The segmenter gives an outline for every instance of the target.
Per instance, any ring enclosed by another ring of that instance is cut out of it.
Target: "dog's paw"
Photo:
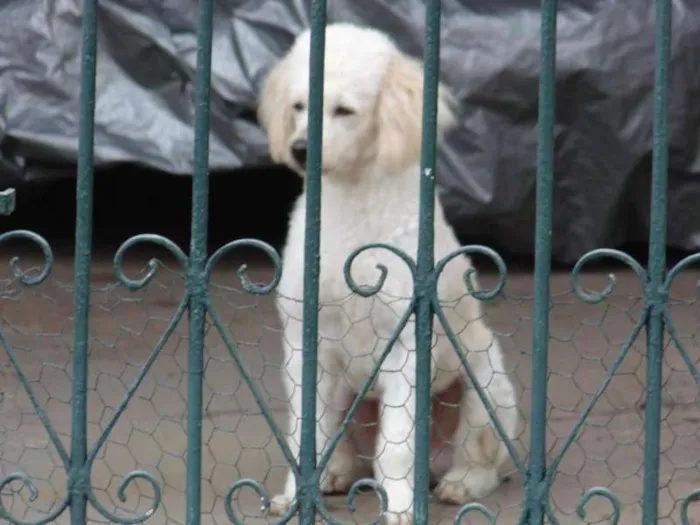
[[[462,505],[473,499],[480,499],[488,495],[499,485],[498,471],[494,468],[472,467],[474,468],[460,468],[449,471],[442,479],[435,490],[435,494],[441,502]]]
[[[343,493],[348,492],[353,482],[353,478],[349,475],[335,474],[330,472],[326,472],[321,480],[320,487],[322,493],[326,494]]]
[[[387,497],[387,508],[384,514],[386,525],[412,525],[413,521],[413,489],[410,482],[406,479],[390,479],[384,478],[381,482]]]
[[[412,512],[408,512],[396,513],[386,512],[386,525],[412,525],[413,521],[413,516]]]
[[[328,494],[343,492],[348,492],[355,480],[355,459],[345,441],[341,442],[331,456],[323,474],[320,484],[320,488],[323,493]]]
[[[271,516],[283,516],[291,507],[293,503],[292,499],[283,494],[281,494],[273,497],[270,503],[269,514]]]

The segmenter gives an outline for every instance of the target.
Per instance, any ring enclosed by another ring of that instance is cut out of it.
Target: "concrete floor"
[[[148,510],[154,492],[143,480],[128,486],[122,503],[116,493],[123,476],[136,469],[150,471],[162,488],[162,504],[146,523],[175,524],[185,523],[185,476],[187,372],[187,318],[179,322],[95,458],[91,481],[97,501],[120,516]],[[593,486],[609,487],[622,501],[620,524],[641,523],[640,501],[643,466],[644,335],[642,331],[561,463],[551,489],[551,508],[561,524],[608,522],[612,506],[601,497],[590,500],[586,521],[576,516],[575,506],[582,493]],[[182,296],[183,282],[172,260],[162,267],[147,289],[133,293],[115,284],[111,258],[98,256],[93,267],[89,359],[88,432],[90,445],[99,437],[166,327]],[[554,458],[629,334],[640,307],[640,286],[632,272],[620,271],[613,297],[598,306],[586,305],[570,293],[569,273],[555,273],[552,278],[553,306],[551,317],[548,440],[549,456]],[[207,324],[203,418],[202,524],[228,524],[224,501],[228,486],[243,477],[258,480],[272,496],[281,488],[284,462],[269,428],[216,329]],[[71,428],[72,260],[59,255],[48,282],[27,289],[8,278],[9,251],[2,251],[0,264],[0,325],[37,397],[65,446],[69,448]],[[16,471],[26,472],[33,479],[39,494],[33,502],[13,482],[0,496],[6,508],[22,519],[36,519],[55,508],[64,497],[66,476],[62,464],[3,349],[0,353],[0,477]],[[661,448],[660,524],[680,524],[680,502],[687,493],[700,487],[700,395],[673,342],[665,355]],[[252,378],[281,425],[286,412],[279,376],[281,362],[279,324],[269,297],[252,297],[241,292],[236,271],[241,261],[230,257],[216,269],[211,290],[212,303],[226,323]],[[508,362],[516,376],[524,415],[529,415],[531,384],[531,273],[513,270],[508,280],[505,294],[487,305],[490,324],[502,333]],[[700,362],[700,305],[691,303],[700,272],[694,268],[679,276],[673,291],[673,317],[687,351],[696,365]],[[513,473],[510,481],[482,503],[499,514],[497,523],[516,524],[522,493],[522,478]],[[248,523],[267,523],[253,490],[245,488],[234,498],[233,509]],[[376,513],[376,498],[368,493],[358,497],[357,523],[369,522]],[[432,503],[431,522],[452,523],[458,508]],[[125,260],[125,274],[135,277],[151,255],[137,252]],[[253,257],[247,259],[252,277],[263,281],[270,273],[269,264]],[[343,520],[351,520],[343,497],[328,498],[328,508]],[[581,279],[588,288],[603,289],[608,273],[589,272]],[[516,446],[523,461],[528,454],[529,426],[525,426]],[[34,251],[22,257],[23,269],[42,264]],[[699,502],[690,508],[690,523],[700,524]],[[90,507],[89,519],[95,523],[108,522]],[[496,282],[494,274],[482,273],[483,287]],[[54,522],[68,523],[68,512]],[[468,523],[487,523],[475,515]]]

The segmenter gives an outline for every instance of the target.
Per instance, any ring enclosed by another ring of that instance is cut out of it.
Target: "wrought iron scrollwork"
[[[265,488],[256,480],[246,478],[238,480],[230,485],[226,493],[224,500],[224,507],[227,517],[233,525],[245,525],[244,521],[239,518],[233,509],[233,500],[236,492],[244,488],[250,488],[255,491],[260,499],[261,505],[261,512],[268,513],[270,506],[270,501],[269,494]],[[280,525],[287,523],[296,512],[299,506],[296,501],[290,507],[285,515],[280,518],[276,523]]]
[[[347,258],[343,268],[344,276],[347,285],[352,292],[362,297],[367,298],[378,294],[384,287],[388,273],[386,266],[382,264],[377,264],[376,267],[379,272],[379,276],[376,283],[371,286],[363,286],[359,285],[352,275],[352,266],[359,255],[372,249],[382,249],[387,251],[400,258],[406,265],[409,270],[412,280],[415,281],[416,267],[415,263],[411,257],[404,251],[392,245],[385,243],[370,243],[360,246],[353,250]]]
[[[363,489],[368,489],[376,494],[380,507],[379,515],[366,525],[378,525],[388,509],[388,498],[384,489],[380,483],[373,479],[365,478],[357,481],[352,485],[348,492],[346,499],[346,504],[349,511],[353,515],[356,511],[356,496],[359,491]],[[319,497],[316,502],[316,508],[323,519],[330,525],[344,525],[344,523],[336,518],[330,513],[325,504],[322,497]]]
[[[665,316],[665,324],[668,332],[676,346],[681,356],[697,386],[700,386],[700,373],[682,341],[681,336],[673,320],[667,306]],[[696,264],[700,263],[700,253],[696,253],[686,257],[677,263],[668,273],[664,284],[664,288],[667,294],[670,293],[674,280],[681,272]],[[689,509],[692,504],[696,502],[700,502],[700,489],[696,489],[688,494],[682,501],[680,511],[681,525],[691,525],[689,514]],[[700,299],[700,280],[697,280],[695,289],[696,289],[695,299]]]
[[[646,303],[631,332],[622,345],[619,353],[612,365],[608,368],[601,384],[588,403],[566,438],[563,444],[547,469],[550,476],[556,471],[566,452],[574,441],[589,415],[626,357],[632,345],[636,340],[649,317],[649,309]],[[574,294],[582,301],[589,304],[598,304],[610,297],[616,285],[616,279],[614,274],[610,274],[608,284],[602,292],[590,292],[583,290],[579,282],[579,278],[582,268],[589,262],[609,258],[623,263],[631,269],[638,277],[643,288],[646,284],[647,274],[643,267],[633,258],[627,254],[618,250],[606,249],[599,249],[586,253],[581,257],[572,270],[571,287]],[[598,495],[598,491],[590,494],[589,498],[594,495]]]
[[[589,304],[599,304],[608,298],[612,293],[616,286],[616,277],[613,273],[608,275],[608,283],[604,290],[597,292],[590,292],[583,289],[579,281],[581,272],[585,265],[590,262],[605,259],[611,259],[622,263],[632,270],[639,278],[643,286],[646,282],[647,276],[645,269],[631,256],[621,251],[613,249],[597,249],[584,254],[579,260],[574,267],[571,274],[571,287],[575,295],[582,301]]]
[[[683,500],[681,507],[681,525],[692,525],[689,518],[689,508],[692,503],[700,502],[700,489],[696,489],[687,495]]]
[[[162,334],[136,377],[129,386],[126,393],[105,426],[105,428],[89,450],[86,461],[86,470],[91,471],[95,458],[119,420],[161,351],[172,335],[187,309],[187,293],[185,293]],[[180,248],[171,240],[159,235],[149,234],[142,234],[131,237],[118,248],[113,259],[113,266],[117,280],[131,291],[137,291],[148,285],[155,276],[160,265],[156,258],[149,259],[147,274],[141,278],[131,278],[126,275],[123,268],[124,255],[130,248],[138,244],[150,244],[164,248],[173,255],[184,272],[188,267],[188,258]],[[122,502],[126,502],[126,488],[135,481],[142,480],[149,484],[153,492],[153,502],[147,511],[131,516],[119,516],[106,509],[95,496],[93,488],[88,485],[87,492],[88,500],[98,513],[112,522],[122,525],[133,525],[144,522],[156,512],[161,504],[162,490],[159,482],[154,475],[146,471],[136,470],[126,475],[117,489],[117,497]]]
[[[113,266],[117,280],[131,291],[136,291],[141,289],[147,285],[153,278],[156,274],[159,266],[159,261],[154,258],[150,259],[148,263],[148,271],[145,276],[139,279],[133,279],[127,276],[122,267],[123,259],[126,252],[132,247],[138,244],[152,244],[164,248],[173,255],[183,270],[188,269],[188,257],[174,242],[160,235],[150,234],[141,234],[132,237],[123,243],[116,252],[114,257]]]
[[[494,288],[490,290],[476,290],[472,278],[476,270],[471,266],[464,272],[463,279],[468,292],[477,300],[482,301],[492,300],[502,292],[505,286],[507,278],[507,267],[501,256],[494,250],[484,246],[475,245],[461,247],[441,259],[435,266],[433,277],[433,286],[431,292],[434,312],[438,320],[459,358],[460,362],[468,377],[471,384],[485,408],[497,434],[504,444],[518,471],[522,474],[526,473],[525,467],[511,440],[506,433],[496,414],[495,410],[479,382],[466,357],[466,353],[459,338],[451,327],[438,296],[438,285],[440,276],[448,264],[459,256],[479,254],[486,256],[493,262],[498,271],[498,280]]]
[[[9,264],[12,275],[24,286],[35,286],[44,282],[50,275],[53,267],[54,257],[53,252],[47,240],[37,233],[26,230],[15,230],[0,234],[0,244],[13,240],[25,240],[31,242],[39,247],[44,257],[43,265],[37,275],[31,275],[20,268],[20,259],[17,255],[11,258]],[[43,426],[49,437],[50,442],[55,446],[65,472],[69,471],[70,462],[69,455],[30,383],[29,379],[22,369],[14,349],[0,328],[0,347],[4,347],[10,362]],[[64,512],[70,504],[72,494],[68,491],[63,499],[49,515],[34,521],[26,521],[13,516],[5,506],[0,497],[0,517],[18,525],[43,525],[53,521]],[[20,490],[25,489],[29,491],[29,501],[35,501],[39,495],[37,487],[27,474],[20,472],[8,474],[0,480],[0,494],[11,484],[17,482],[21,484]]]
[[[620,516],[620,502],[616,495],[609,489],[605,487],[593,487],[582,494],[576,506],[576,512],[581,519],[586,519],[586,514],[585,507],[589,500],[596,496],[605,498],[610,502],[612,509],[612,513],[610,517],[609,525],[618,525]]]
[[[505,286],[507,278],[507,267],[501,256],[494,250],[485,246],[475,245],[463,246],[442,258],[435,266],[434,273],[434,282],[436,287],[442,273],[447,265],[453,260],[460,256],[468,256],[478,254],[488,257],[494,264],[498,271],[498,280],[496,286],[490,290],[477,290],[473,282],[473,277],[476,273],[476,269],[472,265],[464,272],[463,279],[468,293],[480,301],[486,301],[491,300],[498,296],[503,290]],[[437,296],[436,288],[433,293]]]
[[[685,345],[681,340],[681,336],[674,322],[670,313],[670,309],[666,306],[664,318],[666,328],[671,338],[675,344],[682,358],[697,386],[700,386],[700,373],[695,363],[689,355]],[[669,295],[675,278],[683,271],[695,264],[700,263],[700,253],[696,253],[685,258],[678,262],[668,273],[664,285],[664,294]],[[695,299],[700,299],[700,279],[696,284],[696,295]]]
[[[153,491],[153,502],[147,510],[137,515],[125,517],[117,516],[106,509],[97,499],[91,486],[87,492],[88,500],[98,513],[112,522],[122,525],[133,525],[144,522],[152,516],[157,511],[160,506],[162,498],[162,493],[160,485],[158,481],[151,473],[141,470],[136,470],[127,474],[117,488],[117,496],[121,502],[125,503],[127,499],[126,494],[126,490],[129,485],[138,480],[146,481],[151,487]]]
[[[667,292],[671,289],[674,279],[683,271],[696,264],[700,264],[700,253],[696,253],[686,257],[677,263],[668,273],[665,282],[664,287]],[[696,284],[696,298],[700,298],[700,280],[698,280]]]
[[[315,479],[319,479],[334,450],[376,378],[382,365],[414,312],[416,300],[415,293],[415,285],[411,297],[404,298],[408,303],[404,311],[388,339],[367,380],[355,397],[333,437],[329,440],[325,450],[318,462],[316,469]],[[346,284],[351,291],[364,298],[369,298],[378,294],[383,290],[388,274],[388,268],[382,264],[375,265],[380,274],[375,284],[370,286],[361,286],[352,275],[353,262],[362,254],[373,249],[385,250],[396,256],[405,263],[410,275],[412,283],[415,283],[416,265],[412,258],[404,251],[387,243],[369,243],[354,249],[346,259],[343,270]],[[368,525],[378,525],[388,508],[388,496],[380,483],[373,479],[366,478],[356,481],[349,490],[346,501],[348,509],[351,513],[356,512],[356,495],[363,487],[375,493],[380,505],[379,515]],[[333,525],[343,525],[328,510],[320,494],[315,501],[316,508],[325,521]]]
[[[300,477],[296,461],[279,428],[272,416],[272,412],[255,382],[252,378],[226,325],[207,296],[205,300],[206,310],[245,382],[262,413],[285,459],[296,476]],[[255,295],[266,295],[272,293],[277,287],[282,275],[282,265],[280,257],[276,250],[265,242],[254,239],[240,239],[228,243],[221,247],[210,256],[205,266],[205,282],[209,283],[216,264],[221,258],[237,249],[251,248],[263,253],[271,264],[273,269],[273,274],[268,283],[254,283],[248,275],[248,268],[246,264],[240,266],[237,272],[243,291]],[[233,500],[236,493],[243,488],[252,488],[260,498],[262,513],[268,513],[270,506],[269,492],[257,481],[252,479],[241,479],[231,484],[228,489],[224,501],[225,512],[232,525],[243,525],[243,521],[239,518],[233,508]],[[296,500],[285,513],[274,523],[281,525],[288,522],[298,510],[298,502]]]
[[[31,242],[39,247],[44,257],[44,263],[38,275],[32,276],[22,270],[19,266],[20,258],[17,256],[13,256],[8,263],[13,276],[26,286],[32,286],[40,284],[46,280],[52,271],[54,259],[53,252],[47,240],[37,233],[27,230],[15,230],[0,234],[0,244],[12,240],[25,240]]]
[[[234,250],[244,248],[252,248],[262,252],[273,266],[273,275],[270,282],[264,284],[254,283],[248,278],[248,267],[245,263],[239,267],[238,274],[242,288],[248,293],[256,295],[267,295],[274,291],[278,285],[282,275],[282,265],[280,257],[276,250],[268,244],[262,241],[255,239],[239,239],[230,242],[221,247],[210,256],[205,268],[206,282],[209,282],[214,268],[220,259]]]
[[[0,517],[11,523],[18,525],[44,525],[52,522],[62,514],[68,507],[71,501],[71,493],[68,491],[60,504],[49,514],[40,519],[33,521],[26,521],[12,515],[6,508],[0,497]],[[33,502],[37,499],[39,495],[38,490],[30,477],[23,473],[12,473],[0,480],[0,494],[4,493],[5,488],[15,482],[21,482],[21,488],[26,488],[29,492],[30,496],[29,500]]]
[[[457,513],[453,523],[455,525],[462,525],[462,521],[466,518],[468,514],[480,514],[488,520],[486,525],[496,525],[496,514],[481,503],[470,502],[462,506]]]

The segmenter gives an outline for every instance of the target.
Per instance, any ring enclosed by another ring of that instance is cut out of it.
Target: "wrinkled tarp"
[[[654,53],[654,0],[559,0],[556,154],[553,245],[555,258],[570,263],[589,249],[645,239],[648,232]],[[461,127],[440,150],[438,181],[448,217],[458,231],[525,253],[533,252],[540,11],[538,0],[443,0],[442,78],[457,91],[462,104]],[[183,175],[192,173],[193,87],[196,53],[197,0],[101,0],[99,6],[99,41],[96,116],[96,165],[129,162]],[[77,161],[80,53],[81,0],[9,0],[0,4],[0,185],[57,175],[52,168]],[[211,152],[212,170],[268,164],[265,138],[255,120],[256,99],[267,68],[290,46],[294,36],[309,23],[308,0],[217,0],[215,10]],[[669,245],[687,249],[700,250],[700,0],[675,0],[671,63]],[[409,54],[422,55],[424,4],[421,0],[329,0],[328,21],[353,21],[387,30]]]

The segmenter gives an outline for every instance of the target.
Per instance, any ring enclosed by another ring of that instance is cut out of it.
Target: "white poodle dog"
[[[352,396],[363,387],[399,321],[411,306],[414,284],[409,266],[389,250],[371,249],[363,252],[352,262],[351,275],[358,286],[375,286],[380,280],[379,264],[388,269],[380,292],[367,298],[352,293],[344,277],[344,264],[353,250],[366,243],[381,242],[394,245],[413,257],[417,253],[423,71],[421,63],[401,52],[388,36],[374,29],[333,23],[326,28],[323,122],[318,371],[316,440],[319,457],[336,431]],[[460,504],[489,494],[500,483],[499,467],[509,456],[474,388],[468,385],[457,354],[436,317],[432,351],[432,396],[439,396],[457,383],[466,385],[458,394],[449,464],[440,468],[433,457],[432,472],[439,478],[435,494],[443,501]],[[412,521],[416,361],[414,319],[411,314],[377,375],[368,397],[378,404],[378,430],[370,460],[376,478],[388,495],[388,522],[408,525]],[[467,359],[510,439],[515,435],[518,418],[515,392],[504,367],[501,349],[492,332],[483,321],[480,302],[467,292],[463,276],[472,266],[468,257],[457,257],[445,268],[436,286],[445,315],[461,342]],[[310,31],[301,32],[290,51],[274,66],[265,82],[259,108],[259,120],[268,134],[271,156],[304,177],[307,155]],[[278,288],[277,307],[284,327],[285,383],[290,402],[289,447],[298,458],[300,444],[304,241],[306,196],[302,193],[292,212],[287,242],[283,254],[283,274]],[[325,493],[346,490],[359,477],[363,462],[344,435],[321,476],[321,488]],[[435,258],[445,257],[460,246],[435,199]],[[441,134],[455,124],[451,96],[442,84],[439,95],[438,126]],[[283,514],[295,500],[295,478],[290,470],[283,493],[272,500],[272,513]]]

